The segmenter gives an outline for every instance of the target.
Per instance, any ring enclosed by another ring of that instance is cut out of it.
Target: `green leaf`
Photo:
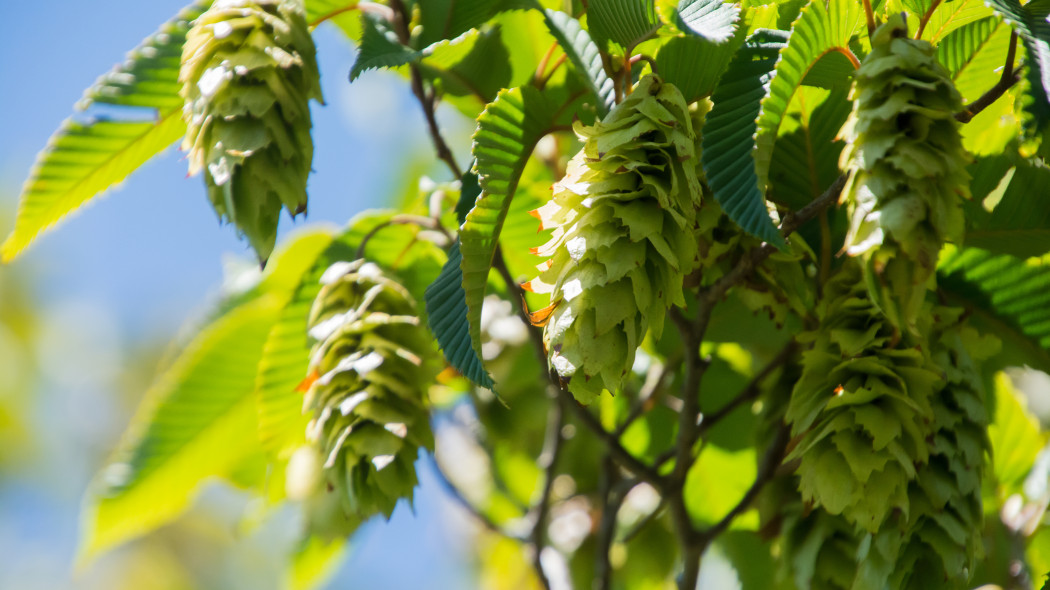
[[[969,247],[975,247],[999,254],[1007,254],[1021,258],[1040,256],[1050,252],[1050,203],[1045,199],[1033,199],[1032,196],[1038,194],[1050,185],[1050,168],[1021,162],[1004,177],[1001,197],[990,214],[978,215],[971,213],[968,218],[974,221],[974,227],[967,231],[964,242]],[[985,213],[981,210],[975,213]]]
[[[756,454],[753,447],[733,452],[708,444],[702,451],[687,475],[683,491],[688,512],[694,524],[701,526],[714,524],[720,520],[739,503],[753,483],[757,472]],[[741,524],[747,527],[755,527],[757,519],[745,519]]]
[[[77,121],[70,117],[52,136],[46,148],[39,154],[22,191],[14,230],[0,247],[0,260],[10,262],[43,232],[62,220],[89,200],[123,180],[132,172],[183,135],[186,128],[181,118],[182,99],[178,95],[178,76],[181,50],[190,21],[203,12],[205,6],[199,2],[183,10],[128,54],[126,61],[98,79],[76,106],[80,111],[98,103],[130,108],[126,119]],[[153,119],[145,122],[142,116],[149,108]]]
[[[657,67],[663,79],[679,88],[687,102],[693,102],[703,97],[711,95],[743,41],[743,36],[736,37],[730,42],[717,44],[700,37],[692,36],[674,37],[661,46],[656,56]]]
[[[807,73],[825,56],[833,52],[840,52],[849,56],[853,55],[848,46],[851,38],[864,19],[860,4],[853,0],[829,0],[827,8],[824,1],[816,0],[807,4],[794,24],[787,46],[781,51],[766,98],[762,100],[760,113],[758,118],[754,158],[759,187],[764,188],[768,186],[768,176],[774,147],[780,126],[793,97],[800,87]]]
[[[707,115],[703,131],[702,159],[708,182],[716,199],[729,217],[744,230],[768,242],[782,247],[784,242],[769,216],[763,196],[759,189],[751,154],[756,127],[755,118],[759,113],[760,104],[775,63],[778,49],[785,46],[786,35],[778,31],[767,31],[754,34],[738,52],[719,82],[712,96],[713,108]]]
[[[494,99],[499,91],[510,83],[511,71],[509,63],[510,56],[502,38],[502,28],[497,24],[471,33],[460,42],[439,44],[420,62],[420,69],[424,77],[436,83],[445,100],[454,97],[470,97],[470,111],[463,110],[473,118],[490,102]]]
[[[361,17],[362,29],[362,35],[356,59],[348,77],[351,83],[366,70],[397,67],[418,61],[424,55],[423,51],[415,50],[401,43],[391,23],[376,15],[365,13]]]
[[[226,475],[244,458],[259,450],[253,389],[258,364],[269,329],[279,313],[280,301],[274,297],[263,297],[236,308],[199,333],[147,393],[116,455],[102,473],[87,499],[79,558],[83,562],[106,550],[167,523],[185,510],[205,477]]]
[[[305,429],[309,418],[302,413],[302,393],[296,389],[306,376],[310,349],[306,331],[308,314],[315,298],[320,289],[319,278],[335,255],[347,260],[353,257],[353,250],[340,242],[333,243],[333,231],[318,231],[295,240],[275,266],[275,271],[271,276],[271,284],[263,285],[266,290],[286,293],[290,300],[282,308],[266,339],[256,374],[254,393],[257,402],[259,439],[266,451],[278,456],[287,454],[305,442]]]
[[[724,43],[733,37],[740,12],[740,7],[734,3],[725,3],[721,0],[680,0],[677,7],[675,17],[675,25],[683,32],[694,35],[715,43]]]
[[[493,389],[495,384],[484,368],[479,354],[472,344],[471,327],[468,321],[468,310],[463,285],[463,274],[461,263],[460,245],[458,241],[450,248],[448,260],[439,276],[426,290],[425,299],[430,328],[450,365],[476,384]],[[480,326],[478,332],[480,339]]]
[[[993,395],[994,403],[994,420],[989,426],[988,433],[992,449],[992,464],[997,483],[1002,486],[1007,494],[1020,492],[1037,455],[1046,442],[1046,436],[1040,432],[1038,420],[1028,409],[1023,392],[1017,391],[1010,379],[1005,373],[1001,372],[995,376]]]
[[[1003,342],[1005,356],[1011,365],[1024,363],[1044,371],[1050,371],[1050,262],[1045,258],[1023,259],[1004,254],[996,254],[976,248],[955,249],[950,247],[942,256],[938,269],[938,285],[951,304],[964,306],[971,312],[971,323],[984,331],[998,336]]]
[[[258,285],[196,334],[167,369],[153,381],[110,464],[103,469],[88,495],[79,559],[84,561],[120,543],[146,533],[174,519],[188,506],[201,483],[208,477],[232,477],[245,458],[261,452],[255,392],[259,364],[272,328],[292,293],[322,248],[332,240],[333,231],[322,228],[301,233],[277,254]]]
[[[583,82],[598,100],[598,113],[601,118],[615,105],[615,91],[613,82],[606,74],[598,46],[593,42],[589,34],[576,19],[565,13],[548,9],[544,11],[545,21],[551,34],[558,42]]]
[[[481,25],[500,12],[508,10],[532,8],[532,4],[527,0],[476,0],[468,1],[446,0],[424,0],[417,3],[423,29],[419,39],[419,47],[424,47],[443,40],[452,39],[471,29]]]
[[[823,193],[839,175],[837,162],[844,143],[837,139],[838,132],[850,113],[851,105],[844,90],[830,92],[821,88],[804,87],[795,95],[789,108],[776,145],[770,173],[771,199],[796,210],[804,206]]]
[[[601,46],[606,46],[608,41],[612,41],[629,52],[639,43],[651,37],[659,28],[661,23],[653,0],[591,0],[588,6],[588,27],[596,42]]]
[[[985,6],[984,0],[956,0],[949,2],[942,2],[934,11],[927,23],[921,38],[934,44],[938,43],[953,31],[968,24],[993,15],[992,10]]]
[[[502,90],[496,100],[490,104],[478,119],[478,127],[473,138],[473,154],[482,192],[460,230],[460,249],[462,256],[462,286],[465,296],[471,341],[476,357],[480,358],[480,315],[489,273],[504,222],[523,170],[538,140],[556,127],[567,125],[577,112],[573,105],[582,98],[582,93],[569,94],[562,88],[541,91],[531,86]]]
[[[989,17],[968,24],[955,30],[944,39],[937,48],[937,60],[948,69],[957,88],[966,102],[971,102],[979,97],[996,83],[1001,75],[999,71],[1003,64],[1003,57],[1006,53],[1011,35],[1009,26],[1001,19]]]
[[[1038,133],[1045,135],[1050,121],[1050,24],[1042,10],[1039,14],[1033,14],[1027,6],[1022,7],[1018,0],[988,0],[987,4],[1008,22],[1022,39],[1027,54],[1026,87],[1027,99],[1024,104],[1024,110],[1033,120],[1032,128]]]

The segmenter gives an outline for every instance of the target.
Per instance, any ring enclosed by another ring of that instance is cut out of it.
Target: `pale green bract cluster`
[[[311,353],[309,387],[305,393],[303,411],[312,416],[306,435],[312,446],[299,452],[296,475],[306,473],[305,482],[290,481],[291,496],[311,500],[314,528],[323,530],[345,520],[348,526],[377,512],[389,516],[400,498],[410,498],[417,482],[414,463],[421,448],[433,450],[433,439],[426,407],[426,386],[435,376],[425,362],[430,345],[413,299],[404,287],[385,276],[376,264],[361,260],[335,263],[321,276],[322,288],[309,314],[309,336],[316,341]],[[322,469],[311,471],[310,461],[319,463]]]
[[[939,252],[945,241],[961,241],[964,223],[961,201],[969,196],[967,158],[954,114],[961,109],[961,98],[945,68],[937,62],[935,48],[927,42],[908,38],[903,18],[892,18],[872,34],[872,49],[856,72],[853,93],[854,109],[841,134],[849,141],[841,156],[840,166],[850,170],[850,179],[842,195],[849,205],[851,221],[844,248],[849,255],[865,257],[867,281],[874,300],[895,326],[917,333],[916,323],[927,292],[933,285]]]
[[[570,161],[566,176],[553,186],[553,199],[534,212],[544,230],[553,230],[553,236],[535,252],[550,259],[539,266],[539,276],[523,286],[528,290],[551,295],[551,306],[532,315],[534,323],[546,323],[544,337],[551,365],[576,398],[586,404],[606,390],[615,392],[632,366],[636,351],[648,329],[658,336],[670,305],[684,306],[683,279],[699,265],[696,229],[696,212],[701,202],[698,137],[688,106],[679,90],[654,75],[641,79],[633,92],[602,121],[592,126],[577,125],[575,130],[586,146]]]
[[[981,551],[982,510],[981,493],[983,465],[989,446],[986,432],[988,421],[978,363],[998,352],[998,339],[980,335],[963,322],[961,309],[925,304],[920,327],[930,338],[927,346],[907,336],[893,347],[894,330],[867,296],[856,267],[846,267],[829,285],[825,302],[819,310],[822,328],[799,338],[814,345],[803,357],[803,373],[793,392],[786,416],[799,442],[789,459],[797,457],[801,500],[823,508],[809,517],[788,511],[786,538],[793,539],[789,566],[801,588],[839,588],[857,590],[953,588],[968,578]],[[843,554],[856,555],[847,568],[840,560]]]
[[[314,44],[306,23],[302,0],[219,0],[193,23],[184,46],[180,78],[185,105],[183,113],[188,129],[181,147],[188,153],[190,175],[203,171],[211,205],[221,219],[232,221],[264,263],[273,250],[282,205],[293,216],[307,210],[306,184],[313,153],[309,99],[322,100]]]

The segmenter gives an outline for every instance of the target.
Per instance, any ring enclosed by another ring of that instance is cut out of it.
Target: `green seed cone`
[[[263,264],[273,250],[281,206],[294,216],[307,210],[306,184],[313,153],[309,99],[322,100],[314,45],[306,24],[302,0],[219,0],[194,23],[184,44],[180,77],[185,104],[183,114],[189,128],[181,146],[187,154],[191,176],[203,170],[211,204],[221,220],[230,220],[250,243]]]
[[[799,340],[813,345],[803,356],[803,374],[793,390],[786,417],[799,441],[790,458],[799,458],[800,488],[806,501],[814,501],[832,514],[842,514],[848,521],[869,532],[877,532],[894,511],[909,514],[908,484],[916,477],[916,467],[928,463],[930,452],[926,441],[934,418],[931,399],[941,384],[941,372],[908,336],[895,343],[896,332],[867,296],[858,268],[850,263],[826,286],[824,303],[817,309],[821,320],[820,329],[800,335]]]
[[[699,265],[696,231],[696,212],[701,200],[697,131],[680,90],[654,76],[647,76],[604,120],[592,126],[577,125],[575,130],[586,146],[570,161],[566,177],[554,185],[552,200],[533,213],[541,222],[541,229],[553,230],[553,236],[535,252],[547,258],[538,277],[523,286],[530,291],[550,294],[551,306],[533,315],[533,322],[546,324],[544,335],[551,365],[579,401],[589,403],[605,390],[615,392],[632,366],[636,349],[649,329],[659,335],[666,310],[672,305],[684,306],[683,279]]]
[[[794,510],[783,500],[787,546],[795,546],[786,566],[794,574],[812,580],[811,588],[848,588],[855,590],[963,588],[981,552],[983,460],[989,448],[986,432],[988,421],[978,363],[998,352],[998,340],[981,336],[961,320],[962,310],[926,304],[920,326],[930,336],[925,351],[907,333],[895,348],[888,345],[897,336],[857,282],[862,271],[847,266],[828,286],[826,303],[820,309],[822,329],[799,338],[815,344],[804,356],[802,375],[793,392],[786,415],[799,441],[790,458],[798,458],[800,501],[817,504],[809,515],[801,503]],[[814,548],[833,541],[839,547],[855,546],[852,581],[844,584],[846,564],[824,563],[823,550]]]
[[[427,385],[433,376],[422,360],[431,347],[411,296],[401,285],[383,276],[377,265],[359,260],[352,263],[338,262],[322,275],[323,286],[310,312],[309,334],[316,342],[311,355],[310,373],[311,384],[304,397],[304,412],[313,416],[306,434],[322,464],[324,485],[312,488],[314,504],[328,505],[328,512],[337,508],[351,522],[379,513],[389,516],[400,498],[410,498],[417,482],[414,463],[421,448],[433,449],[433,438],[425,405]]]
[[[917,334],[916,324],[928,289],[932,289],[939,252],[945,241],[961,241],[964,220],[960,200],[969,197],[969,176],[965,168],[968,160],[954,115],[961,107],[961,98],[944,67],[937,62],[935,49],[927,42],[908,38],[903,18],[892,18],[872,34],[872,50],[857,71],[852,94],[854,109],[841,134],[849,141],[839,164],[851,174],[842,197],[848,202],[851,221],[844,250],[850,255],[863,256],[867,264],[868,283],[874,300],[897,328],[905,328]]]

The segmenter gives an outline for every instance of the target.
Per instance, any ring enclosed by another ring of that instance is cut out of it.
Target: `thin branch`
[[[738,503],[717,523],[700,534],[697,542],[704,548],[719,535],[727,529],[735,518],[747,510],[767,483],[774,477],[781,462],[788,443],[790,439],[790,431],[786,425],[781,424],[777,431],[774,441],[763,457],[762,463],[752,485]]]
[[[876,28],[876,22],[874,16],[874,14],[870,0],[863,0],[863,5],[866,17],[866,22],[869,38],[872,36]]]
[[[446,164],[455,179],[461,178],[462,174],[450,149],[443,137],[438,126],[435,113],[436,97],[434,92],[427,93],[424,88],[423,79],[417,63],[409,63],[412,91],[421,105],[438,158]],[[400,42],[408,47],[410,40],[407,10],[402,0],[391,0],[390,5],[395,11],[394,25]]]
[[[558,461],[564,442],[562,431],[564,424],[564,405],[552,395],[552,404],[549,410],[547,423],[542,451],[536,462],[544,472],[544,482],[540,496],[529,511],[532,524],[529,540],[532,550],[533,566],[543,587],[549,590],[551,586],[541,563],[541,556],[545,543],[545,530],[550,508],[551,497]]]
[[[778,248],[767,243],[753,249],[748,255],[743,257],[737,265],[708,289],[709,296],[716,300],[721,299],[730,288],[744,279],[759,264],[775,252]],[[806,222],[837,201],[846,181],[846,175],[839,176],[825,192],[798,211],[787,215],[780,227],[781,234],[786,237],[793,233]]]
[[[610,554],[615,535],[617,515],[626,493],[617,493],[615,484],[618,479],[617,467],[610,456],[606,455],[601,473],[600,494],[603,502],[601,519],[599,523],[597,534],[597,546],[595,551],[596,563],[596,570],[594,586],[595,590],[610,590],[612,583],[612,565]]]
[[[558,379],[551,371],[547,371],[546,375],[550,387],[555,389],[559,398],[579,422],[592,431],[605,446],[619,465],[641,479],[663,491],[663,480],[653,469],[624,448],[615,434],[606,430],[597,418],[592,415],[588,409],[577,402],[573,395],[562,387]],[[547,355],[541,331],[530,324],[524,310],[519,307],[518,314],[528,327],[527,331],[538,361],[543,366],[547,366]],[[519,298],[523,296],[520,286],[511,275],[501,250],[497,248],[493,261],[493,266],[503,280],[509,292],[517,294]]]
[[[356,253],[356,258],[362,258],[369,242],[378,232],[386,228],[396,225],[416,225],[424,228],[441,232],[450,243],[454,238],[443,225],[437,219],[415,215],[404,214],[393,216],[388,220],[378,224],[373,228],[362,238]]]
[[[463,508],[479,522],[492,532],[520,542],[524,542],[527,540],[519,535],[512,533],[499,525],[466,498],[458,487],[451,481],[438,461],[434,460],[435,471],[437,475],[438,480],[452,499]]]
[[[662,514],[666,508],[666,499],[662,498],[660,502],[654,510],[638,521],[633,528],[623,535],[621,539],[621,543],[628,543],[634,538],[649,524]]]
[[[791,359],[797,349],[797,343],[792,339],[759,373],[755,375],[747,385],[731,400],[717,410],[708,414],[704,414],[698,429],[701,436],[740,406],[757,398],[761,392],[761,383],[777,369]]]
[[[955,119],[963,123],[968,123],[978,114],[997,100],[1009,89],[1020,80],[1021,68],[1013,68],[1014,64],[1018,37],[1016,32],[1012,32],[1011,38],[1003,71],[999,81],[990,89],[960,112],[955,114]]]

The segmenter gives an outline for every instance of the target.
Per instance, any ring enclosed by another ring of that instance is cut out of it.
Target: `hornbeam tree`
[[[475,519],[478,580],[492,588],[697,588],[703,563],[727,561],[744,589],[1032,588],[1050,571],[1048,436],[1006,371],[1050,369],[1050,2],[1039,0],[743,0],[219,0],[194,3],[169,21],[87,91],[79,106],[112,105],[128,117],[66,124],[55,133],[26,181],[14,228],[0,252],[10,262],[42,232],[177,142],[216,215],[247,241],[264,269],[256,286],[223,302],[160,375],[86,499],[81,556],[90,558],[178,518],[205,479],[223,478],[273,506],[289,502],[300,509],[301,540],[288,562],[289,587],[319,586],[361,524],[413,500],[420,454],[431,454],[446,490]],[[279,219],[305,212],[312,158],[311,101],[322,101],[312,31],[332,22],[358,52],[347,82],[385,68],[402,76],[422,109],[439,174],[401,208],[361,213],[340,230],[309,229],[277,242]],[[447,141],[434,113],[442,102],[476,123],[470,145]]]

